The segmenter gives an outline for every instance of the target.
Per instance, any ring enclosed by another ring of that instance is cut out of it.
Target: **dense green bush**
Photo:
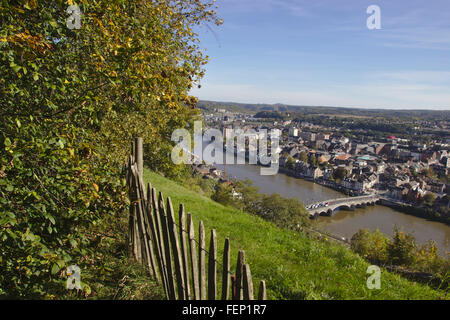
[[[351,249],[369,261],[373,263],[384,265],[392,265],[404,267],[413,270],[435,274],[439,274],[441,276],[450,275],[450,265],[449,260],[444,257],[439,255],[436,243],[432,241],[421,246],[417,244],[413,235],[404,232],[395,227],[392,239],[384,235],[378,230],[371,232],[362,228],[355,234],[351,237]]]
[[[146,1],[110,0],[88,1],[82,0],[78,3],[82,13],[81,29],[69,29],[66,23],[67,15],[66,10],[73,0],[0,1],[0,268],[0,297],[60,297],[65,289],[65,268],[72,263],[84,268],[92,268],[92,258],[95,248],[87,230],[112,215],[121,215],[127,204],[124,182],[120,174],[134,136],[142,136],[146,145],[147,164],[174,176],[181,170],[172,164],[168,151],[171,147],[171,132],[176,128],[187,126],[197,113],[193,108],[196,100],[189,96],[189,91],[204,74],[203,66],[208,60],[199,48],[194,28],[203,22],[220,22],[212,9],[213,1],[187,0],[182,2],[167,0]],[[86,283],[85,294],[91,291]]]
[[[387,262],[388,258],[387,245],[388,247],[388,238],[377,229],[377,230],[372,233],[365,229],[361,229],[351,238],[351,248],[362,256],[370,261],[382,263]]]
[[[277,226],[285,228],[297,229],[310,224],[309,216],[302,202],[295,198],[285,198],[278,194],[259,194],[257,187],[253,186],[251,181],[247,179],[244,181],[236,181],[232,184],[217,184],[215,191],[211,198],[219,203],[237,208],[248,213],[257,215],[276,224]]]
[[[90,154],[90,147],[81,142],[83,135],[75,128],[67,125],[60,121],[38,124],[30,120],[28,124],[22,119],[20,126],[16,124],[16,131],[12,142],[9,137],[4,137],[0,146],[3,151],[1,157],[3,176],[0,180],[0,201],[1,205],[0,218],[1,232],[0,261],[2,268],[0,275],[0,286],[2,293],[12,297],[36,297],[61,293],[66,284],[58,276],[65,276],[62,272],[69,264],[76,264],[83,268],[86,256],[92,253],[88,245],[89,239],[83,231],[92,224],[100,220],[105,214],[122,211],[125,205],[122,200],[125,193],[124,186],[115,171],[106,163],[94,166]]]
[[[388,243],[387,249],[389,262],[395,265],[412,265],[415,261],[415,255],[417,248],[414,236],[412,234],[406,233],[397,229],[397,226],[394,230],[393,240]]]
[[[238,205],[239,201],[233,196],[234,190],[233,186],[228,184],[217,184],[215,187],[214,193],[211,195],[211,199],[222,204],[226,206],[229,206],[238,207]]]

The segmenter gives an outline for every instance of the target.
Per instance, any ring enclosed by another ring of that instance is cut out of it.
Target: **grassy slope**
[[[231,208],[225,207],[207,198],[185,188],[157,174],[146,170],[143,177],[165,196],[170,196],[175,209],[182,202],[185,206],[185,210],[192,213],[196,225],[202,219],[207,231],[216,228],[219,248],[218,257],[222,261],[223,242],[226,236],[230,238],[231,249],[231,268],[234,273],[238,250],[245,250],[246,260],[250,265],[256,293],[259,281],[263,278],[266,282],[269,299],[437,299],[445,297],[445,293],[431,289],[427,286],[409,281],[382,269],[381,290],[369,290],[366,285],[368,275],[366,271],[369,264],[345,247],[336,244],[308,239],[306,235],[288,230],[282,230],[258,217],[247,214]],[[217,270],[221,274],[221,263]]]

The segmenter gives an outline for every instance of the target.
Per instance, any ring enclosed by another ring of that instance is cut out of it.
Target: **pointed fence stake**
[[[232,300],[242,300],[243,296],[242,292],[243,276],[243,267],[245,263],[245,253],[243,250],[239,250],[236,268],[236,286],[235,295]]]
[[[217,278],[217,241],[216,232],[213,228],[211,231],[210,245],[209,249],[208,272],[208,300],[216,300],[217,292],[217,286],[216,282]]]
[[[244,264],[243,281],[243,294],[244,300],[254,300],[254,295],[252,278],[249,264]]]
[[[205,233],[204,226],[202,221],[200,221],[199,226],[199,278],[200,296],[200,300],[206,300],[206,280],[205,259]]]
[[[261,279],[259,289],[258,300],[267,300],[266,287],[265,281]]]
[[[230,245],[229,238],[226,238],[225,241],[223,255],[223,265],[222,286],[222,300],[229,300],[230,294],[229,295],[230,279]]]
[[[169,295],[169,300],[177,300],[176,291],[176,281],[174,275],[172,264],[172,258],[169,231],[168,221],[166,211],[164,206],[164,202],[162,193],[160,191],[159,196],[159,208],[161,227],[163,238],[163,242],[165,254],[165,259],[167,271]]]
[[[179,221],[180,233],[179,231],[182,257],[182,266],[184,281],[185,296],[186,300],[191,300],[190,284],[189,277],[189,272],[188,253],[186,235],[188,231],[186,230],[186,226],[185,213],[183,204],[180,204],[179,211]]]
[[[170,197],[167,197],[167,217],[170,240],[171,244],[175,270],[176,281],[178,293],[178,300],[186,300],[185,294],[184,283],[184,272],[182,269],[183,264],[179,241],[178,237],[177,226],[175,222],[174,212],[172,203]]]
[[[155,235],[157,239],[157,242],[159,254],[160,259],[159,262],[161,269],[161,276],[163,280],[165,290],[167,299],[170,299],[169,293],[170,293],[168,276],[166,264],[166,257],[163,238],[162,231],[162,227],[160,219],[159,207],[155,189],[153,187],[151,190],[151,197],[153,212],[153,218],[155,230]]]
[[[187,216],[188,224],[189,235],[190,257],[191,268],[193,283],[193,288],[194,300],[200,300],[199,278],[198,265],[195,237],[194,228],[194,224],[192,218],[192,216],[189,212]]]

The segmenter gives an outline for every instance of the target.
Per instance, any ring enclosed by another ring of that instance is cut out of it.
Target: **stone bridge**
[[[369,205],[375,205],[377,201],[381,200],[382,197],[379,195],[363,195],[365,196],[350,197],[334,199],[319,202],[311,204],[306,207],[309,214],[311,218],[315,218],[320,215],[331,216],[338,209],[353,210],[356,208],[363,208]]]

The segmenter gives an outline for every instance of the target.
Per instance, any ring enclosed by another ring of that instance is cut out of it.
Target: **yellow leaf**
[[[99,188],[97,184],[93,183],[93,186],[96,192],[100,191],[99,190]]]
[[[37,4],[35,0],[30,0],[32,1],[27,1],[29,2],[25,3],[24,8],[28,9],[29,10],[35,9],[37,6]]]
[[[69,151],[70,156],[74,157],[74,149],[70,148],[68,148],[68,153]]]

